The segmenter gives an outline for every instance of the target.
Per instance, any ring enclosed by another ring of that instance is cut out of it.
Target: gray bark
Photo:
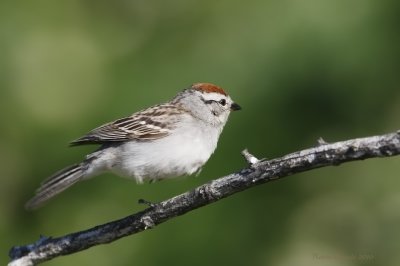
[[[87,249],[93,246],[112,242],[120,238],[153,228],[166,221],[239,192],[258,185],[297,173],[325,166],[339,165],[345,162],[370,158],[394,156],[400,154],[400,131],[388,134],[364,138],[353,139],[329,144],[320,138],[316,147],[295,152],[282,157],[270,160],[259,160],[247,151],[243,151],[243,155],[250,165],[240,171],[211,181],[192,190],[161,202],[154,204],[142,211],[117,220],[82,231],[55,238],[49,237],[42,237],[34,243],[23,246],[14,246],[9,253],[11,260],[10,265],[35,265],[62,255],[66,255]]]

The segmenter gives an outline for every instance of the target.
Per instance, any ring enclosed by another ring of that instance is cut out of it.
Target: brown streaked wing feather
[[[173,105],[167,104],[155,106],[134,114],[131,116],[119,119],[113,122],[105,124],[99,127],[94,129],[84,136],[72,142],[71,141],[71,146],[90,144],[98,144],[110,142],[118,142],[130,140],[155,140],[167,136],[174,127],[174,126],[179,120],[179,114],[183,114],[185,111]],[[169,125],[164,124],[166,117],[171,115],[176,119],[170,120]]]

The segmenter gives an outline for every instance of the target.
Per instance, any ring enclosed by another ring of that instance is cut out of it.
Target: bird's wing
[[[71,146],[74,146],[88,144],[100,144],[112,142],[118,142],[132,140],[152,140],[159,139],[168,135],[186,112],[186,111],[174,105],[168,104],[164,104],[160,105],[157,105],[136,113],[128,117],[122,118],[106,124],[94,129],[87,134],[80,138],[71,142]]]

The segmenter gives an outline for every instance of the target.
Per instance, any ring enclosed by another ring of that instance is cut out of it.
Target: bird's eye
[[[226,104],[226,100],[224,99],[222,99],[218,102],[223,106],[227,105]]]

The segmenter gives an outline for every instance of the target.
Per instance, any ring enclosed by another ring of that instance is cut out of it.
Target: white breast
[[[222,128],[211,127],[205,124],[199,125],[199,121],[193,121],[189,120],[177,127],[175,131],[166,137],[152,141],[140,142],[132,141],[124,143],[118,151],[116,162],[110,170],[120,175],[127,177],[134,177],[138,182],[142,182],[147,179],[155,180],[195,173],[204,165],[216,148],[219,136]]]

